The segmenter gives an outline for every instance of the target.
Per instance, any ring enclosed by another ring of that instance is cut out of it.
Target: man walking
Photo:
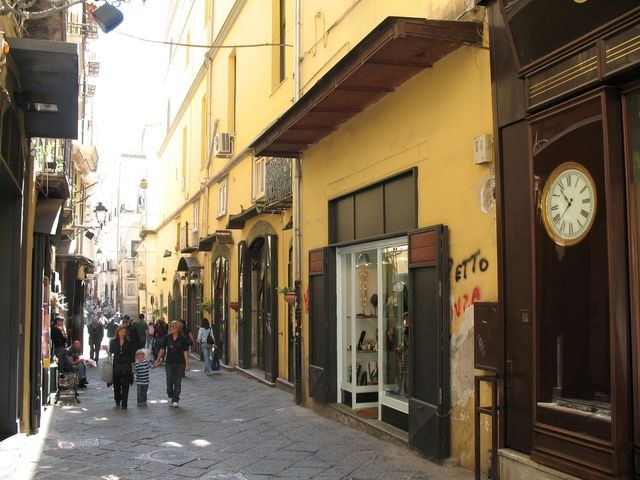
[[[142,313],[140,313],[137,320],[133,321],[132,326],[136,329],[137,333],[138,340],[137,349],[141,349],[145,348],[146,338],[147,332],[149,327],[145,319],[145,315]]]
[[[104,335],[104,328],[98,316],[94,316],[91,321],[91,323],[87,326],[88,332],[88,336],[90,348],[90,358],[95,361],[97,367],[98,363],[101,345]]]

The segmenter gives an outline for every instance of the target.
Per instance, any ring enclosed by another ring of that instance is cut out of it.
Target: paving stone
[[[305,479],[310,479],[324,471],[325,469],[320,468],[308,467],[303,467],[293,466],[281,472],[277,477],[291,477]]]
[[[97,379],[100,370],[88,369],[89,387],[83,391],[80,406],[71,403],[49,407],[44,411],[42,434],[0,442],[0,480],[48,479],[83,480],[162,480],[192,478],[208,480],[316,479],[471,480],[472,472],[450,466],[431,463],[409,449],[385,442],[360,431],[319,416],[310,409],[295,404],[291,395],[231,372],[224,372],[214,378],[205,376],[200,372],[191,372],[183,382],[183,393],[179,409],[168,408],[166,401],[164,370],[152,370],[148,407],[138,408],[135,404],[135,390],[131,391],[128,411],[117,410],[113,403],[113,392]],[[27,476],[12,476],[6,472],[19,472],[10,462],[22,465],[20,472],[33,472]]]

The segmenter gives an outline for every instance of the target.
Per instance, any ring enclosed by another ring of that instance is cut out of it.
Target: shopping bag
[[[101,375],[101,379],[110,385],[113,381],[113,366],[110,361],[106,361],[102,363]]]

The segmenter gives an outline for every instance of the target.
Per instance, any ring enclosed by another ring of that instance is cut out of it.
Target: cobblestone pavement
[[[170,408],[166,397],[163,367],[152,371],[148,407],[136,406],[135,384],[131,389],[128,410],[117,409],[113,400],[113,391],[100,381],[98,369],[89,368],[89,386],[80,393],[81,404],[76,404],[72,397],[61,397],[60,403],[47,408],[43,417],[43,427],[38,435],[10,439],[0,444],[0,478],[23,480],[31,478],[77,480],[84,479],[123,480],[178,479],[184,478],[249,480],[271,478],[292,479],[472,479],[471,472],[446,465],[442,466],[425,460],[409,449],[400,447],[320,416],[307,408],[295,405],[292,395],[231,372],[224,372],[207,377],[202,373],[200,361],[192,361],[192,370],[183,381],[180,408]]]

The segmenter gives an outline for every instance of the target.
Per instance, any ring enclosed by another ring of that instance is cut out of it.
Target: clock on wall
[[[577,244],[589,233],[595,218],[597,206],[597,196],[595,184],[592,176],[584,166],[575,162],[565,162],[554,169],[548,177],[542,192],[542,217],[544,226],[548,234],[557,245],[568,246]]]

